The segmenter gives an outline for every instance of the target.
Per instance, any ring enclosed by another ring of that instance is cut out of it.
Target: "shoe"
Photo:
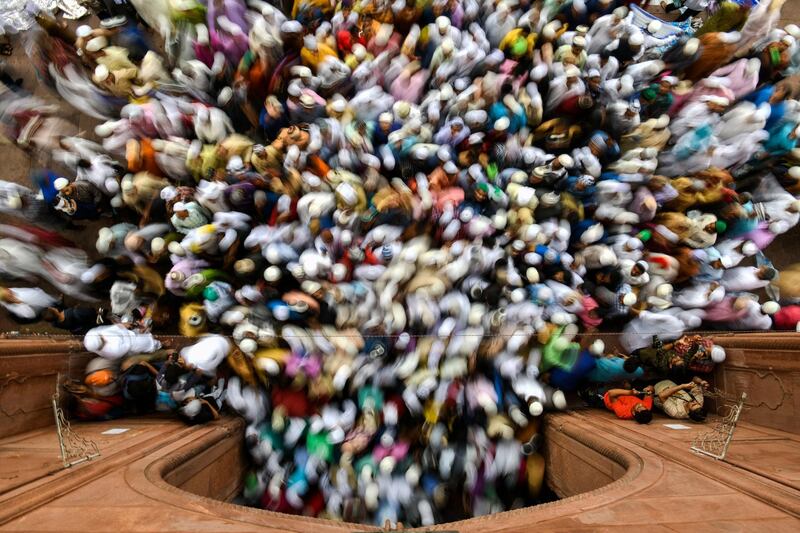
[[[127,22],[127,18],[123,15],[119,15],[114,17],[105,19],[100,22],[101,26],[108,29],[120,26]]]

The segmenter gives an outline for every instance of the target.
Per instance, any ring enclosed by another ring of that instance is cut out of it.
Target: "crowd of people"
[[[660,20],[633,3],[610,0],[376,0],[299,0],[284,6],[256,0],[136,0],[93,3],[36,0],[11,15],[0,10],[0,27],[18,32],[0,52],[24,52],[38,79],[71,106],[98,121],[93,133],[72,135],[62,112],[4,69],[0,81],[0,126],[6,137],[31,153],[52,155],[49,167],[32,174],[30,186],[0,180],[0,214],[16,223],[0,226],[0,274],[14,282],[0,289],[0,303],[18,323],[44,323],[82,338],[85,350],[94,354],[82,381],[68,384],[77,417],[94,420],[155,411],[173,412],[189,423],[208,423],[227,408],[246,419],[246,446],[253,460],[242,499],[266,509],[357,522],[418,526],[521,507],[542,498],[541,414],[566,408],[569,393],[638,423],[650,423],[654,406],[669,417],[703,422],[709,373],[725,359],[725,350],[694,330],[796,329],[800,314],[792,269],[779,274],[762,251],[800,219],[800,102],[800,27],[777,27],[783,0],[720,3],[709,13],[706,2],[688,2],[675,23]],[[69,24],[52,16],[57,7],[76,20],[92,11],[102,17]],[[586,334],[619,332],[614,347]],[[76,228],[82,233],[78,244],[64,236]]]

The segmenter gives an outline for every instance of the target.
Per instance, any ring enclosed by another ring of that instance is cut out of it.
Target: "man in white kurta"
[[[95,327],[87,332],[84,338],[84,345],[87,351],[92,352],[102,357],[113,360],[119,360],[128,356],[145,353],[151,353],[161,348],[161,343],[149,333],[140,333],[129,329],[119,324]]]

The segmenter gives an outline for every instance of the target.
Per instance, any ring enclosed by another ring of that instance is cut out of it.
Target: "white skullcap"
[[[68,182],[70,181],[65,178],[61,177],[56,179],[53,183],[54,187],[57,191],[59,191],[66,187],[70,183]]]
[[[707,96],[702,96],[700,100],[704,102],[712,103],[721,106],[727,106],[731,103],[728,98],[712,95],[705,95]]]
[[[440,16],[436,18],[436,25],[440,32],[447,30],[450,26],[451,24],[450,19],[444,16]]]
[[[713,345],[711,352],[711,357],[713,362],[718,364],[724,362],[726,355],[724,348],[718,345]]]
[[[312,77],[312,72],[310,68],[306,66],[302,65],[294,65],[290,70],[290,74],[296,77]]]
[[[92,352],[96,352],[102,348],[103,344],[103,340],[100,334],[95,332],[89,331],[84,337],[84,345],[87,351]]]
[[[441,48],[442,46],[442,51],[446,54],[450,54],[453,50],[455,45],[452,39],[448,38],[447,38],[442,41]]]
[[[108,43],[107,39],[103,36],[99,36],[93,38],[86,43],[86,50],[90,52],[97,52],[107,47]]]
[[[306,293],[310,295],[322,289],[322,285],[318,282],[313,280],[306,280],[301,283],[301,289]]]
[[[780,306],[777,302],[773,301],[768,301],[761,305],[762,314],[768,315],[772,315],[776,313],[780,310]]]
[[[390,123],[393,122],[393,117],[392,113],[388,112],[385,112],[380,114],[378,118],[379,122],[386,123],[386,122]]]
[[[580,35],[577,35],[573,37],[572,41],[572,45],[582,48],[586,46],[586,38]]]
[[[580,70],[577,66],[573,65],[569,65],[565,70],[565,73],[566,77],[576,77],[580,76]]]
[[[446,162],[450,160],[451,159],[451,155],[449,150],[447,146],[441,146],[437,151],[437,158],[442,162]]]
[[[287,93],[291,96],[296,97],[300,96],[302,93],[302,89],[299,84],[295,83],[290,83],[287,89]]]
[[[623,19],[627,16],[628,10],[628,8],[624,6],[621,6],[614,9],[613,14],[618,18]]]
[[[444,172],[448,174],[454,174],[458,172],[458,168],[453,161],[448,161],[444,164],[443,168]]]
[[[654,20],[648,24],[647,29],[650,33],[654,33],[658,32],[662,29],[663,25],[661,22],[662,21]]]
[[[510,124],[510,119],[504,116],[498,119],[494,122],[493,128],[497,131],[505,131],[509,128]]]
[[[337,98],[339,99],[334,99],[331,104],[331,106],[332,110],[338,113],[341,113],[345,111],[346,107],[346,101],[342,98]]]
[[[226,167],[227,171],[238,171],[244,169],[244,163],[241,157],[237,155],[233,155],[228,161]]]
[[[574,165],[574,161],[572,157],[567,154],[560,154],[557,159],[561,165],[565,168],[572,168]]]
[[[635,46],[640,46],[644,43],[644,39],[642,34],[639,32],[637,32],[630,36],[628,41],[630,45]]]
[[[94,71],[93,80],[98,83],[105,81],[109,77],[110,73],[108,68],[104,65],[98,65]]]
[[[273,265],[265,269],[263,276],[264,276],[265,280],[269,282],[273,282],[278,281],[281,277],[281,271],[279,267]]]
[[[295,20],[287,20],[281,24],[280,29],[282,33],[290,34],[295,33],[301,33],[303,30],[303,26],[299,21]]]
[[[695,54],[698,50],[700,45],[700,41],[696,38],[690,38],[684,46],[683,51],[684,55],[691,56]]]
[[[92,30],[91,26],[85,25],[80,25],[76,30],[76,35],[80,38],[84,38],[91,34]]]

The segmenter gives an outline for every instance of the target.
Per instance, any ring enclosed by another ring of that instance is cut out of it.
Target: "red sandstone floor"
[[[672,421],[657,416],[648,427],[617,420],[603,411],[581,411],[550,416],[553,428],[569,426],[602,438],[610,447],[631,450],[641,461],[641,472],[630,481],[603,491],[544,506],[536,516],[535,531],[602,531],[634,526],[650,531],[744,531],[795,532],[800,530],[800,436],[743,423],[738,427],[726,461],[720,462],[693,454],[688,448],[699,426],[690,424],[690,430],[672,430],[663,425]],[[175,420],[142,418],[91,424],[76,424],[77,431],[97,442],[103,455],[99,459],[64,470],[60,468],[57,440],[50,429],[0,440],[0,531],[158,531],[209,530],[217,531],[284,530],[266,513],[229,506],[173,490],[170,494],[180,506],[166,513],[164,497],[152,492],[146,480],[153,458],[167,455],[223,429],[224,423],[189,429]],[[531,531],[532,525],[517,512],[508,513],[506,531]],[[457,523],[452,529],[468,531],[496,530],[500,522],[493,519],[482,524]],[[585,476],[593,466],[577,454],[567,475]],[[320,527],[300,520],[296,531],[336,529],[333,523],[325,523]],[[112,428],[130,428],[126,433],[103,436],[102,432]],[[624,472],[605,472],[617,478]]]

